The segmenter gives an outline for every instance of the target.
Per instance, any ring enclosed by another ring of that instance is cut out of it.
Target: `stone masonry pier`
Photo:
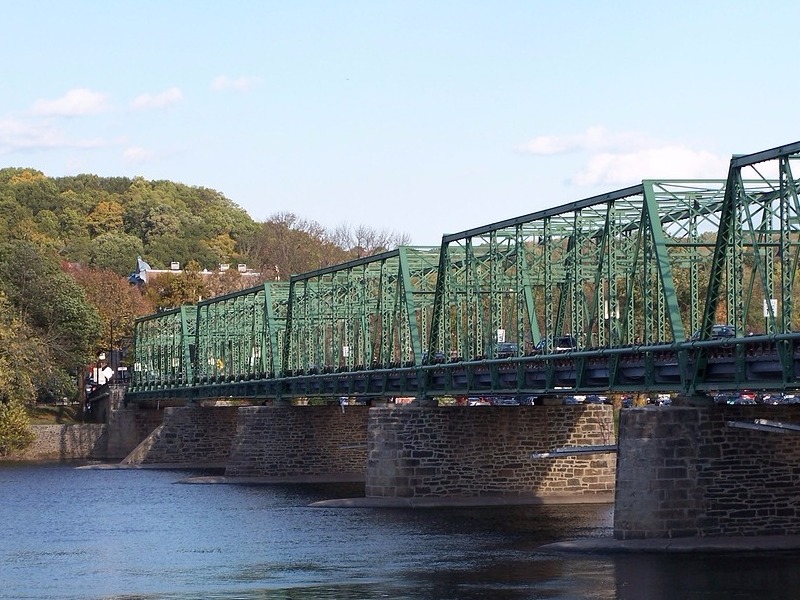
[[[778,423],[800,425],[800,406],[783,406],[733,406],[642,408],[622,411],[620,421],[619,458],[615,506],[614,535],[617,540],[725,536],[751,536],[800,534],[800,433],[786,429],[756,426],[756,418]]]
[[[164,408],[163,422],[123,460],[123,464],[201,466],[223,468],[227,463],[230,455],[231,445],[236,433],[238,407],[232,406],[219,407],[188,406]]]
[[[366,436],[369,408],[365,406],[348,406],[343,410],[337,406],[276,406],[256,407],[239,408],[236,434],[225,473],[226,477],[251,477],[276,480],[363,480],[366,462]]]
[[[538,458],[531,455],[560,448],[614,444],[613,412],[610,406],[422,407],[370,407],[349,405],[343,410],[338,406],[297,406],[189,407],[165,409],[164,421],[124,462],[128,464],[225,467],[225,478],[258,481],[365,481],[366,498],[389,501],[413,498],[504,498],[508,501],[547,498],[553,501],[610,502],[613,497],[616,457],[609,453]]]
[[[613,409],[609,405],[583,406],[437,407],[408,407],[373,409],[370,413],[366,492],[367,498],[474,497],[544,497],[586,501],[611,501],[614,487],[616,458],[611,452],[534,459],[531,455],[565,447],[606,445],[614,443]]]

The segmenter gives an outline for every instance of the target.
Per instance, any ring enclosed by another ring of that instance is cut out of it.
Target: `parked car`
[[[515,406],[521,404],[516,397],[507,397],[499,396],[497,397],[492,397],[490,400],[491,404],[495,406]]]

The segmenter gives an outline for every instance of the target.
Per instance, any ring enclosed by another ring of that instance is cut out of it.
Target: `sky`
[[[412,245],[438,246],[443,236],[638,184],[642,179],[725,179],[731,155],[751,153],[800,140],[797,107],[800,91],[795,48],[800,2],[768,0],[583,1],[521,0],[399,1],[5,0],[0,51],[5,58],[0,89],[0,167],[32,167],[54,177],[84,173],[162,179],[217,190],[260,222],[287,211],[331,229],[344,225],[407,236]]]

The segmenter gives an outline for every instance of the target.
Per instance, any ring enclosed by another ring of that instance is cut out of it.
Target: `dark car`
[[[423,352],[422,357],[422,364],[440,364],[446,362],[446,358],[443,352],[435,352],[433,355],[431,360],[428,359],[428,352]]]
[[[556,353],[573,351],[577,349],[577,340],[572,336],[560,336],[553,339],[552,352]],[[542,338],[538,344],[534,347],[534,354],[542,354],[547,352],[549,338]]]
[[[736,329],[731,325],[716,324],[718,325],[713,325],[708,339],[723,339],[736,337]],[[694,341],[701,339],[702,330],[699,330],[694,333],[690,339]]]
[[[496,345],[497,358],[506,358],[516,356],[518,352],[518,345],[514,342],[501,342]]]

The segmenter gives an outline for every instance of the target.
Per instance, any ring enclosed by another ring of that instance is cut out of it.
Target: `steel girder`
[[[246,380],[274,378],[279,370],[288,308],[288,282],[274,281],[251,288],[200,302],[197,306],[197,323],[195,383],[202,385]]]
[[[135,325],[135,361],[129,392],[133,394],[148,392],[191,389],[192,395],[216,396],[213,386],[246,380],[274,378],[279,366],[286,325],[288,297],[288,283],[275,281],[237,292],[203,301],[196,305],[188,306],[138,319]]]
[[[186,306],[137,319],[134,326],[134,360],[129,391],[136,392],[173,390],[184,391],[193,382],[192,359],[189,347],[196,337],[196,313],[193,306]]]
[[[641,185],[442,238],[439,285],[434,312],[435,327],[430,350],[446,353],[456,350],[467,360],[496,356],[498,338],[517,343],[517,356],[529,355],[540,341],[549,352],[558,336],[575,336],[579,349],[682,341],[698,325],[699,299],[688,286],[685,305],[677,299],[675,276],[684,277],[691,267],[710,263],[713,240],[707,235],[717,227],[725,187],[722,181],[674,181],[645,181]],[[699,233],[702,222],[705,233]]]
[[[395,368],[420,363],[427,340],[438,266],[435,249],[402,247],[396,250],[304,274],[292,276],[290,283],[289,317],[283,359],[284,375],[292,376],[360,370],[367,368]]]
[[[783,387],[797,387],[798,375],[794,362],[795,349],[800,342],[800,336],[797,332],[800,318],[794,311],[798,301],[795,282],[800,251],[800,204],[798,200],[799,181],[794,178],[792,166],[800,159],[800,141],[792,144],[753,154],[735,157],[731,160],[702,317],[700,339],[709,339],[713,325],[723,316],[736,327],[737,335],[760,334],[773,341],[780,361]],[[744,345],[737,343],[736,378],[738,384],[757,388],[767,384],[756,373],[748,372]],[[690,389],[710,389],[705,380],[712,347],[703,347],[698,350]]]

